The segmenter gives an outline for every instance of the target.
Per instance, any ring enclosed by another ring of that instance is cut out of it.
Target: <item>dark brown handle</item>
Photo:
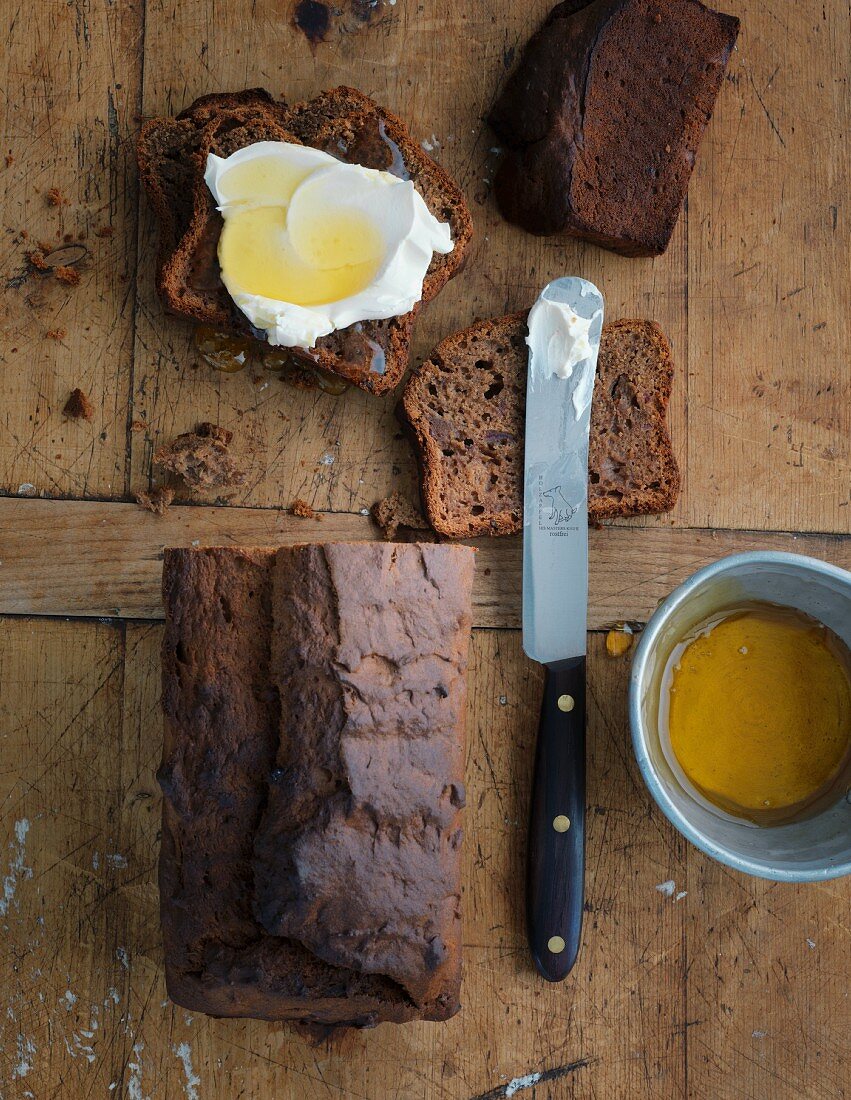
[[[585,755],[585,699],[586,661],[583,657],[547,667],[532,788],[527,867],[527,930],[530,947],[538,972],[550,982],[562,981],[574,966],[580,946],[584,899]]]

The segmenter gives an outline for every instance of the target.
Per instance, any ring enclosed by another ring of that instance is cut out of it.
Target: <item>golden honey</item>
[[[338,397],[350,387],[346,380],[323,369],[296,359],[288,349],[268,346],[252,338],[223,333],[206,326],[197,326],[194,337],[195,345],[201,358],[214,369],[227,373],[236,373],[242,370],[251,362],[279,376],[284,380],[302,386],[307,375],[323,392]]]
[[[757,603],[722,614],[698,629],[690,639],[675,650],[668,664],[663,691],[663,739],[688,782],[708,801],[730,814],[761,824],[778,824],[815,809],[840,786],[851,762],[851,655],[843,642],[824,625],[797,610]]]
[[[283,165],[276,159],[259,156],[229,170],[225,178],[228,192],[240,195],[222,228],[218,251],[222,271],[227,273],[228,286],[250,294],[306,307],[340,301],[368,288],[377,274],[385,252],[385,241],[374,221],[364,213],[347,204],[337,209],[318,208],[303,211],[299,223],[288,230],[287,209],[292,195],[311,169]]]

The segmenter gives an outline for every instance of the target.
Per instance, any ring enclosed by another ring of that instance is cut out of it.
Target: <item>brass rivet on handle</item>
[[[557,703],[559,710],[566,713],[572,711],[575,706],[575,701],[573,697],[567,694],[566,694],[559,697]]]
[[[549,951],[554,954],[558,954],[564,951],[566,945],[564,939],[559,936],[553,936],[548,941],[547,946]]]
[[[567,831],[570,827],[570,819],[564,815],[559,815],[553,819],[553,827],[556,832],[563,833]]]

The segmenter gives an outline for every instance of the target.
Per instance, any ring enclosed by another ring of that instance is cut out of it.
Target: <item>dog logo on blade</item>
[[[561,486],[557,485],[553,488],[542,491],[542,497],[549,502],[550,510],[548,518],[549,523],[559,526],[570,522],[576,512],[576,508],[569,503],[562,492]]]

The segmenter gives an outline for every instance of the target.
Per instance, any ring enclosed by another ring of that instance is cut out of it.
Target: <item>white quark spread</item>
[[[590,331],[595,322],[600,319],[602,311],[598,310],[589,318],[581,317],[568,305],[549,296],[547,286],[529,312],[527,344],[530,350],[530,360],[535,370],[544,372],[543,377],[554,375],[563,379],[570,379],[576,366],[588,359],[593,353],[590,338]],[[590,372],[584,386],[575,388],[572,397],[577,415],[592,400],[594,375]]]
[[[454,248],[449,225],[436,220],[413,183],[385,172],[345,163],[320,150],[284,142],[259,142],[241,149],[225,159],[209,154],[204,178],[225,221],[218,245],[222,280],[236,305],[272,345],[311,348],[319,338],[360,321],[386,319],[409,312],[422,297],[423,282],[434,252],[446,254]]]

